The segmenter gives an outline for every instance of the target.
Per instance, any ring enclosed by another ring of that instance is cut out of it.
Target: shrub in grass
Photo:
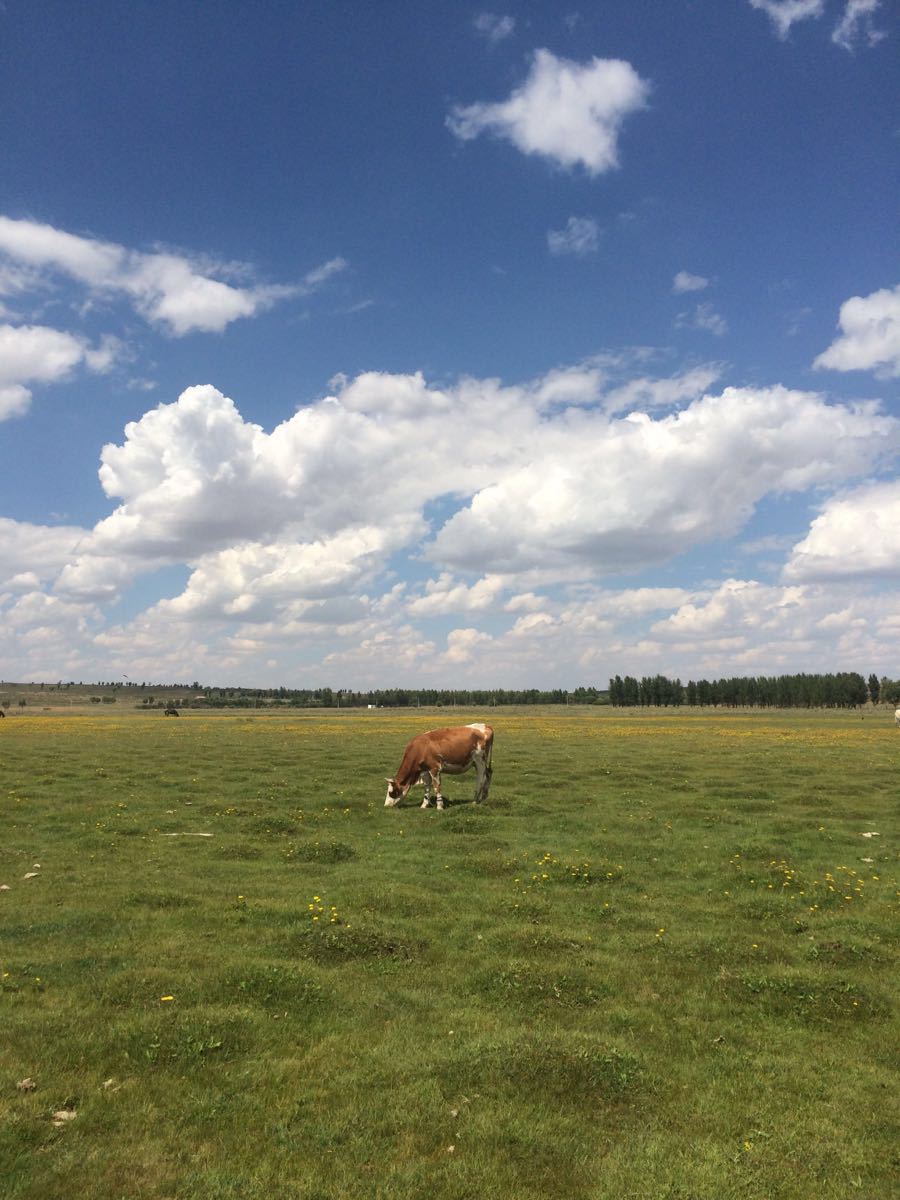
[[[407,962],[413,959],[421,947],[412,941],[373,930],[352,928],[346,925],[327,925],[319,926],[302,924],[297,926],[290,932],[288,945],[291,951],[318,963],[332,965],[357,960],[371,960],[386,959],[398,962]]]
[[[296,821],[275,816],[270,817],[261,817],[249,823],[246,827],[249,832],[275,836],[296,834],[299,825]]]
[[[119,1038],[120,1053],[129,1064],[143,1068],[199,1065],[203,1061],[231,1061],[249,1051],[255,1042],[255,1029],[233,1013],[217,1021],[206,1020],[193,1016],[179,1017],[173,1013],[169,1018],[162,1017],[135,1025],[131,1023],[123,1029]]]
[[[584,1035],[555,1033],[540,1037],[491,1037],[462,1043],[439,1069],[442,1085],[451,1092],[478,1092],[483,1095],[526,1094],[530,1100],[549,1100],[575,1105],[617,1104],[637,1097],[648,1088],[647,1071],[639,1058],[629,1052],[602,1043]]]
[[[599,1003],[610,994],[608,986],[590,980],[583,974],[571,971],[561,972],[545,971],[532,965],[513,963],[500,970],[483,973],[473,982],[471,994],[505,1006],[511,1003],[522,1004],[530,1009],[537,1005],[567,1008],[591,1007]]]
[[[464,807],[460,806],[455,810],[452,805],[444,815],[441,826],[443,832],[456,835],[472,835],[476,836],[490,833],[495,826],[495,822],[491,814],[479,806]]]
[[[153,909],[176,909],[188,907],[195,907],[199,902],[196,897],[184,893],[136,891],[127,894],[124,898],[124,903],[138,908]]]
[[[811,1023],[878,1018],[887,1015],[888,1005],[882,998],[851,981],[827,979],[791,974],[744,973],[729,979],[728,986],[729,993],[742,1003],[765,1014]]]
[[[261,848],[250,843],[237,842],[217,847],[216,856],[221,859],[226,860],[251,861],[257,860],[262,857],[263,852]]]
[[[285,861],[304,862],[315,862],[333,864],[348,861],[356,857],[356,851],[350,844],[333,840],[323,842],[318,840],[290,844],[283,853]]]
[[[250,962],[234,968],[224,974],[215,989],[217,995],[231,1001],[240,1000],[269,1009],[280,1009],[289,1008],[295,1015],[298,1008],[314,1008],[323,1004],[326,998],[326,993],[319,980],[312,974],[292,964],[266,963],[254,963]]]

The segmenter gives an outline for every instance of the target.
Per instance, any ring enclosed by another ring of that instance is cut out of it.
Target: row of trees
[[[900,682],[871,675],[868,681],[856,671],[831,674],[799,674],[775,676],[740,677],[712,680],[689,681],[685,686],[680,679],[671,680],[661,675],[640,678],[616,676],[610,680],[609,703],[616,706],[655,706],[794,707],[857,707],[868,703],[900,703]]]
[[[243,708],[261,706],[317,707],[338,708],[445,706],[485,707],[490,706],[553,704],[587,704],[606,703],[606,695],[595,687],[579,687],[572,691],[561,689],[379,689],[363,691],[325,688],[309,689],[290,689],[281,687],[276,689],[204,688],[191,698],[176,698],[174,702],[179,706],[234,707]],[[148,706],[153,706],[155,698],[149,697],[143,702]]]

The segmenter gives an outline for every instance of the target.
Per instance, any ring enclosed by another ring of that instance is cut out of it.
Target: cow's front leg
[[[430,771],[424,770],[419,778],[424,787],[424,796],[423,801],[420,807],[426,810],[430,805],[431,799],[430,790],[432,777]]]
[[[441,790],[441,772],[439,768],[430,772],[431,780],[434,787],[437,810],[444,810],[444,801]]]

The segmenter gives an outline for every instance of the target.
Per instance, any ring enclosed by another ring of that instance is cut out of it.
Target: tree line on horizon
[[[872,674],[866,679],[858,671],[815,674],[804,673],[773,676],[743,676],[710,680],[690,680],[687,684],[659,675],[651,677],[616,676],[610,680],[608,696],[610,704],[617,707],[672,706],[707,707],[840,708],[858,707],[870,702],[900,703],[900,682]]]
[[[137,684],[116,682],[0,685],[15,689],[30,688],[43,690],[108,689],[114,695],[89,697],[95,703],[108,702],[130,689],[132,694],[143,693],[139,708],[185,707],[238,708],[271,707],[328,708],[497,707],[516,705],[609,705],[619,707],[770,707],[775,708],[858,707],[867,703],[900,704],[900,681],[870,674],[867,680],[857,672],[736,677],[683,682],[661,675],[638,677],[617,675],[609,681],[609,691],[583,685],[573,689],[480,689],[400,688],[378,689],[287,688],[215,687],[199,683]],[[0,695],[0,707],[10,708],[11,696]],[[24,697],[17,700],[24,707]]]

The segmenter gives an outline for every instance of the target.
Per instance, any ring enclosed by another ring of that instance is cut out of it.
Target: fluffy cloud
[[[48,526],[31,524],[0,517],[0,593],[11,591],[31,591],[41,583],[52,580],[77,551],[77,547],[89,531],[76,526]]]
[[[795,580],[848,579],[863,576],[900,577],[900,479],[865,486],[826,501],[819,516],[813,522],[807,537],[795,545],[785,571],[786,579]]]
[[[447,640],[447,648],[444,654],[444,661],[451,663],[468,663],[473,661],[480,650],[484,651],[485,646],[490,645],[493,639],[488,635],[473,628],[460,628],[449,632]]]
[[[94,606],[85,605],[30,588],[18,594],[0,593],[0,613],[7,636],[7,646],[4,656],[4,675],[8,678],[51,679],[81,677],[84,667],[97,661],[93,640],[102,623],[101,615]]]
[[[841,305],[839,316],[840,335],[829,348],[816,358],[813,366],[841,371],[860,370],[872,370],[880,377],[888,378],[900,376],[900,284],[892,289],[881,289],[865,297],[854,296]]]
[[[411,599],[407,607],[409,614],[415,617],[428,617],[461,612],[485,611],[494,607],[507,584],[503,576],[489,574],[470,586],[457,580],[448,572],[442,572],[438,578],[427,582],[424,595]]]
[[[331,677],[336,669],[350,668],[359,686],[382,688],[386,686],[395,686],[404,680],[410,681],[414,687],[416,681],[435,678],[439,672],[438,656],[435,644],[410,625],[374,629],[350,648],[326,654],[322,664]]]
[[[783,40],[787,38],[791,27],[794,23],[805,19],[822,17],[824,10],[824,0],[749,0],[752,7],[765,12],[770,17],[778,37]]]
[[[627,61],[594,59],[584,65],[554,56],[549,50],[536,50],[528,78],[507,100],[497,103],[482,102],[454,108],[447,119],[448,128],[461,140],[470,140],[487,131],[512,142],[522,153],[540,155],[570,169],[580,164],[592,177],[618,166],[618,136],[625,117],[645,106],[650,88]]]
[[[660,563],[699,543],[737,531],[764,494],[843,482],[869,470],[897,445],[899,423],[871,405],[827,405],[819,396],[782,389],[726,389],[720,396],[704,395],[677,412],[657,419],[635,412],[618,419],[605,412],[596,367],[558,371],[530,384],[504,388],[496,381],[464,380],[448,390],[429,387],[423,377],[366,373],[267,432],[243,419],[233,402],[208,385],[190,388],[174,403],[160,405],[126,427],[124,442],[103,447],[100,479],[106,493],[121,503],[80,540],[56,582],[57,592],[84,600],[111,598],[136,575],[169,563],[189,563],[194,573],[184,594],[170,602],[180,617],[206,613],[261,622],[292,600],[311,601],[367,585],[394,553],[411,550],[426,533],[425,506],[440,497],[456,496],[460,507],[426,545],[426,554],[445,571],[407,606],[416,617],[486,609],[511,582],[499,574],[516,572],[527,588],[553,572],[567,579],[632,570]],[[718,369],[704,366],[668,380],[642,380],[605,398],[610,407],[683,402],[708,386]],[[445,453],[446,426],[453,423],[482,431],[461,456]],[[488,573],[475,585],[451,579],[451,567]],[[412,443],[416,446],[414,470],[394,470]],[[562,397],[568,405],[557,411],[548,401]]]
[[[709,286],[710,281],[706,278],[701,276],[692,274],[684,270],[677,272],[673,280],[672,291],[677,294],[702,290]]]
[[[565,255],[569,254],[581,257],[596,252],[599,244],[599,227],[593,218],[571,216],[568,220],[565,229],[548,231],[547,238],[550,252],[555,255]]]
[[[898,446],[898,422],[879,413],[876,406],[828,406],[817,395],[776,388],[755,390],[728,388],[719,396],[705,396],[682,411],[658,420],[637,413],[620,420],[604,420],[595,413],[570,413],[555,426],[543,427],[540,440],[526,451],[534,456],[475,494],[471,502],[446,523],[428,552],[433,560],[458,568],[514,571],[579,560],[604,575],[662,562],[698,543],[734,533],[748,519],[759,500],[770,491],[796,491],[858,475]]]
[[[729,579],[720,584],[705,601],[686,604],[650,628],[657,661],[690,664],[696,674],[777,674],[785,671],[820,670],[824,661],[833,669],[861,670],[861,664],[874,663],[889,674],[900,665],[896,650],[886,656],[886,648],[895,645],[895,630],[900,627],[900,602],[895,595],[877,597],[848,587],[787,586],[769,585],[753,580]]]
[[[391,551],[404,545],[411,537],[410,527],[395,523],[387,526],[359,526],[318,541],[287,540],[286,533],[275,543],[246,543],[215,553],[202,556],[196,563],[184,593],[174,599],[160,602],[159,609],[182,618],[239,617],[245,622],[272,621],[281,615],[305,620],[334,621],[334,603],[325,606],[320,602],[359,593],[360,587],[378,574]],[[365,611],[357,601],[339,613],[342,622],[361,617]]]
[[[870,47],[875,45],[886,37],[885,33],[876,29],[873,20],[874,14],[880,7],[880,0],[848,0],[842,19],[832,32],[832,41],[851,52],[863,38]]]
[[[255,315],[285,298],[309,292],[346,266],[344,259],[336,258],[309,273],[302,284],[237,286],[220,277],[246,276],[248,269],[230,264],[201,262],[170,252],[143,253],[96,239],[74,235],[45,224],[0,216],[0,252],[9,262],[35,272],[54,272],[70,277],[97,295],[125,294],[140,315],[178,337],[194,331],[221,332],[234,320]]]
[[[0,421],[23,414],[29,409],[32,393],[27,384],[60,382],[66,379],[77,365],[84,364],[91,370],[104,371],[110,366],[115,356],[118,343],[111,338],[95,349],[71,334],[44,326],[16,326],[0,323]]]
[[[77,679],[85,655],[108,664],[101,673],[196,675],[207,661],[217,673],[291,659],[294,679],[353,668],[351,683],[438,677],[524,679],[529,648],[574,673],[634,670],[636,660],[669,670],[684,653],[668,625],[642,639],[636,627],[675,607],[686,629],[690,604],[709,612],[707,595],[668,588],[598,589],[602,576],[660,565],[681,552],[739,530],[765,495],[846,483],[869,474],[900,445],[900,423],[874,404],[840,405],[785,388],[733,389],[707,394],[720,368],[699,366],[667,380],[643,376],[610,388],[610,378],[623,369],[622,357],[609,355],[514,386],[474,378],[435,388],[421,375],[395,376],[374,372],[335,381],[334,392],[297,411],[270,432],[244,419],[234,403],[211,386],[194,387],[127,426],[121,444],[104,446],[99,478],[116,507],[91,530],[42,528],[0,521],[0,614],[15,609],[18,630],[43,646],[54,611],[81,647],[58,659],[21,658]],[[95,606],[117,597],[136,577],[173,564],[187,565],[190,575],[181,593],[161,600],[125,627],[98,630]],[[391,574],[400,556],[436,563],[435,578],[410,592]],[[478,429],[478,435],[448,449],[447,429]],[[445,622],[444,632],[425,637],[416,622]],[[448,616],[464,617],[441,651]],[[679,411],[654,416],[654,407],[675,404]],[[478,625],[490,614],[490,635]]]

